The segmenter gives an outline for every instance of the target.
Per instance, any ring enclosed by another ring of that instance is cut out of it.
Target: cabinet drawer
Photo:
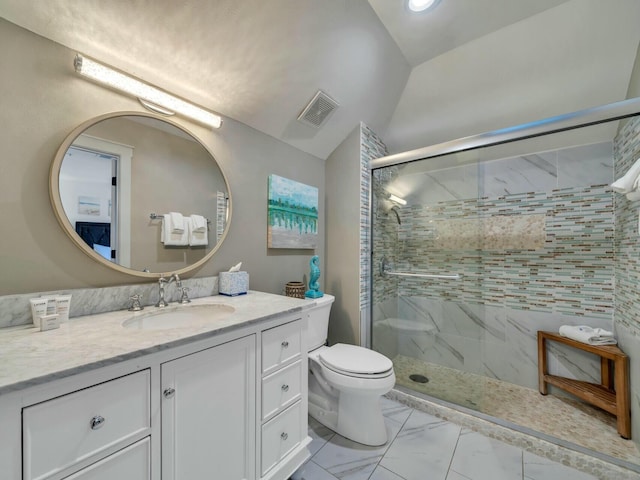
[[[301,350],[302,338],[301,321],[294,321],[262,332],[262,370],[263,374],[270,373],[286,363],[289,363],[300,356]]]
[[[262,430],[262,453],[261,457],[262,475],[266,473],[272,468],[301,442],[302,438],[302,406],[301,401],[299,401],[263,425]]]
[[[65,478],[65,480],[111,480],[115,479],[138,480],[150,480],[150,441],[148,436],[145,439],[141,440],[70,476]]]
[[[23,467],[25,480],[43,479],[72,465],[104,451],[126,441],[150,428],[150,372],[145,370],[35,405],[23,409]]]
[[[302,369],[301,360],[297,362],[273,373],[262,380],[262,416],[263,420],[273,415],[278,411],[295,402],[301,397]]]

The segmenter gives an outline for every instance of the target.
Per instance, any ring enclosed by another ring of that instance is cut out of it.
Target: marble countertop
[[[146,307],[140,312],[119,311],[73,318],[63,324],[57,329],[41,332],[33,326],[12,327],[0,329],[0,395],[102,367],[224,333],[284,314],[302,311],[314,305],[313,300],[302,300],[279,295],[251,291],[246,295],[232,297],[214,296],[195,299],[187,306],[178,305],[166,307],[162,312],[203,304],[227,304],[236,310],[225,318],[212,321],[196,321],[180,327],[154,330],[150,329],[124,328],[121,323],[130,318],[144,316],[161,310],[155,307]]]

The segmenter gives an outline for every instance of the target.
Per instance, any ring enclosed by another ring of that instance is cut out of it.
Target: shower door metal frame
[[[498,145],[599,124],[611,121],[620,120],[640,114],[640,97],[638,97],[548,118],[476,135],[465,137],[433,145],[386,156],[371,161],[369,165],[370,174],[369,203],[369,224],[372,229],[374,224],[373,211],[373,198],[372,191],[374,170],[415,161],[430,159],[450,154]],[[370,273],[368,286],[370,303],[368,310],[368,315],[361,318],[361,344],[371,349],[372,339],[372,327],[373,277],[375,270],[372,265],[373,247],[373,233],[369,237],[369,269]]]

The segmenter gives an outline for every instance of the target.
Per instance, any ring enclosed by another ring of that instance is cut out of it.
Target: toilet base
[[[373,398],[369,395],[340,395],[338,402],[328,402],[323,398],[310,392],[308,409],[309,415],[323,425],[344,437],[367,446],[378,446],[383,445],[387,442],[388,436],[381,409],[379,395]]]

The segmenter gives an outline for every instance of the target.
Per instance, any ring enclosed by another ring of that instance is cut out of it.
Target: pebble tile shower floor
[[[551,395],[543,396],[538,391],[493,379],[460,371],[434,364],[425,363],[410,357],[398,356],[393,361],[398,384],[413,390],[525,427],[634,464],[640,464],[640,454],[634,442],[622,438],[617,434],[615,417],[607,412],[570,398]],[[409,376],[416,373],[429,377],[429,382],[421,383],[410,380]]]

